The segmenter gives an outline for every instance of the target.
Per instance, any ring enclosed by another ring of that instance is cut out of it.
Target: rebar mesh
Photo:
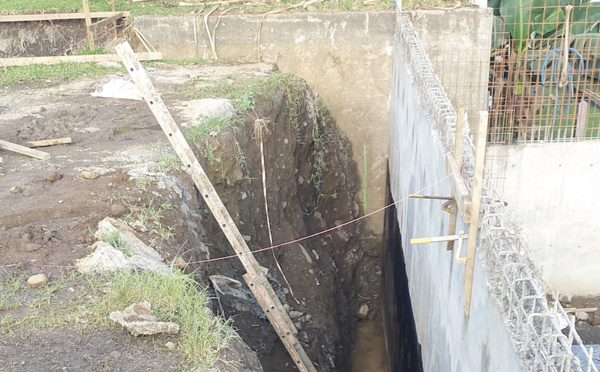
[[[482,192],[478,241],[478,254],[482,259],[488,287],[502,314],[524,371],[582,372],[581,361],[570,351],[573,343],[580,345],[587,359],[584,363],[589,371],[598,372],[575,329],[574,319],[568,317],[552,290],[542,278],[540,273],[528,254],[528,246],[510,219],[504,204],[498,194],[491,186],[490,180],[486,179]],[[434,72],[433,67],[422,47],[411,22],[404,16],[400,22],[400,29],[396,39],[418,95],[420,108],[430,117],[433,124],[433,135],[438,137],[443,152],[453,152],[456,126],[456,113]],[[469,190],[473,187],[474,148],[467,123],[464,129],[462,163],[462,176]],[[554,300],[554,307],[549,307],[545,293],[550,293]]]

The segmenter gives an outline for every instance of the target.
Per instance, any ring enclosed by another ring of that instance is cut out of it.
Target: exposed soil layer
[[[0,99],[0,126],[4,140],[22,144],[26,141],[71,136],[74,144],[44,149],[52,154],[51,161],[42,161],[3,151],[0,182],[0,262],[2,275],[28,275],[71,270],[75,260],[90,254],[94,228],[105,216],[123,218],[135,227],[141,213],[150,207],[161,210],[160,220],[137,228],[138,236],[170,262],[177,255],[189,263],[187,270],[194,273],[198,282],[209,286],[209,275],[224,275],[241,281],[245,271],[237,258],[208,262],[197,262],[234,253],[187,175],[165,158],[173,156],[154,117],[144,102],[89,97],[109,77],[101,81],[79,80],[45,88],[21,86],[6,88]],[[280,298],[296,315],[299,337],[319,371],[348,371],[356,312],[366,304],[369,311],[361,316],[373,319],[379,316],[380,246],[356,223],[335,230],[335,227],[360,215],[356,198],[357,178],[348,144],[318,102],[318,97],[301,83],[288,84],[273,85],[268,94],[254,96],[252,107],[235,126],[194,141],[191,145],[252,250],[270,246],[264,204],[259,143],[254,132],[256,122],[267,124],[263,135],[270,223],[274,244],[280,244],[333,228],[324,234],[255,255],[260,264],[270,269],[268,277]],[[25,352],[36,369],[50,370],[57,367],[85,371],[82,360],[92,360],[102,370],[168,370],[182,361],[181,355],[152,350],[153,338],[132,339],[116,328],[81,334],[61,328],[32,331],[16,330],[5,340],[20,347],[2,347],[1,358],[10,365],[21,363]],[[277,336],[245,286],[233,292],[215,293],[214,312],[234,317],[234,325],[246,343],[258,353],[265,371],[292,371],[296,369]],[[169,108],[180,108],[191,101],[188,80],[211,84],[226,78],[249,79],[267,75],[272,67],[262,64],[251,66],[172,66],[160,64],[148,69]],[[121,356],[150,355],[138,364],[100,364],[113,353],[94,340],[105,332],[125,350]],[[38,347],[40,340],[53,340],[63,333],[79,345],[91,345],[80,349],[67,346],[69,341],[49,342],[47,347]],[[199,119],[182,109],[171,109],[177,122],[197,123]],[[50,354],[75,353],[57,365]],[[275,256],[294,293],[297,303],[277,266]],[[82,170],[99,174],[95,179],[83,178]],[[22,191],[8,192],[15,185]]]

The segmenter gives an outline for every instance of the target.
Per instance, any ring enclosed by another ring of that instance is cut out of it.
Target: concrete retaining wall
[[[394,73],[392,81],[390,151],[389,166],[392,195],[398,204],[398,216],[409,284],[418,337],[421,344],[424,371],[434,372],[445,371],[452,372],[521,371],[520,364],[509,334],[495,300],[489,292],[482,263],[478,256],[475,265],[475,277],[470,318],[465,317],[464,306],[464,266],[453,261],[453,252],[447,251],[445,243],[411,246],[409,242],[411,238],[447,235],[448,214],[441,209],[442,202],[438,200],[406,199],[407,195],[419,192],[424,188],[433,184],[424,193],[431,195],[450,195],[451,187],[445,167],[445,155],[448,150],[439,140],[444,134],[439,132],[434,122],[435,118],[427,110],[443,110],[452,107],[433,96],[429,103],[418,99],[420,94],[414,86],[420,84],[415,78],[415,73],[422,73],[426,64],[417,53],[405,53],[399,34],[394,56]],[[468,231],[468,226],[459,224],[458,230]],[[426,87],[420,85],[421,92]]]
[[[347,136],[353,147],[353,155],[366,186],[366,210],[371,211],[383,207],[385,195],[385,161],[388,151],[388,103],[392,60],[391,55],[396,13],[391,11],[367,13],[309,13],[269,15],[261,23],[262,15],[226,15],[222,17],[215,36],[217,54],[219,58],[249,61],[257,61],[259,57],[264,61],[275,62],[280,70],[294,74],[306,80],[320,95],[331,111],[338,125]],[[202,19],[193,16],[175,17],[144,16],[135,18],[134,24],[166,58],[213,58],[212,51]],[[368,227],[379,233],[382,231],[383,215],[379,214],[368,221]],[[217,16],[212,16],[209,23],[211,32],[217,20]],[[260,30],[260,47],[258,42],[259,26]]]
[[[543,275],[553,288],[561,293],[569,293],[577,295],[600,295],[600,272],[596,267],[596,262],[600,262],[600,241],[598,237],[600,229],[600,215],[597,210],[600,203],[600,193],[597,188],[600,183],[600,142],[581,142],[579,143],[563,143],[529,144],[491,147],[488,151],[488,158],[494,162],[495,177],[499,178],[498,186],[503,188],[503,198],[507,203],[512,218],[528,238],[530,248],[533,256],[542,267]]]

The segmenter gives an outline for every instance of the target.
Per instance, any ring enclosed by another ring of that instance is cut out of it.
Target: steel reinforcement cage
[[[556,295],[542,278],[540,272],[528,254],[528,247],[523,237],[518,234],[499,195],[491,186],[491,181],[487,175],[482,191],[480,214],[478,253],[482,259],[486,276],[488,289],[496,300],[517,351],[523,371],[544,371],[561,372],[598,371],[592,360],[592,350],[587,351],[575,329],[574,318],[568,316],[560,304]],[[411,73],[420,104],[420,109],[424,109],[433,122],[433,134],[437,137],[444,153],[452,152],[454,148],[457,115],[438,78],[435,74],[433,66],[423,48],[412,24],[408,17],[403,16],[399,22],[399,33],[398,42]],[[467,123],[464,129],[462,163],[462,175],[468,188],[473,188],[474,148]],[[579,345],[585,357],[581,360],[574,355],[571,348],[574,344]],[[550,293],[554,305],[550,306],[545,293]]]

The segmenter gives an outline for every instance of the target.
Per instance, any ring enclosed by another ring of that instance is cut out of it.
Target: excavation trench
[[[268,277],[284,306],[289,309],[296,327],[301,331],[297,336],[320,371],[349,371],[351,351],[357,317],[373,319],[380,316],[379,291],[380,266],[379,247],[369,246],[370,240],[362,237],[360,224],[354,223],[335,228],[359,216],[359,207],[356,201],[358,182],[356,167],[352,159],[349,145],[316,95],[303,83],[294,79],[293,83],[280,86],[254,97],[254,108],[246,113],[243,124],[220,135],[191,142],[196,154],[252,251],[270,245],[262,177],[260,142],[263,141],[268,212],[273,244],[293,243],[255,254],[258,262],[269,269]],[[244,286],[233,288],[221,285],[215,292],[214,312],[234,318],[234,324],[243,339],[258,353],[265,370],[290,371],[295,370],[293,363],[250,291]],[[188,207],[200,211],[202,223],[199,233],[200,239],[208,248],[210,258],[230,256],[233,250],[199,194],[195,194]],[[243,282],[244,267],[236,257],[191,266],[196,272],[197,280],[204,283],[213,275],[222,275]],[[183,258],[197,261],[197,256]]]

